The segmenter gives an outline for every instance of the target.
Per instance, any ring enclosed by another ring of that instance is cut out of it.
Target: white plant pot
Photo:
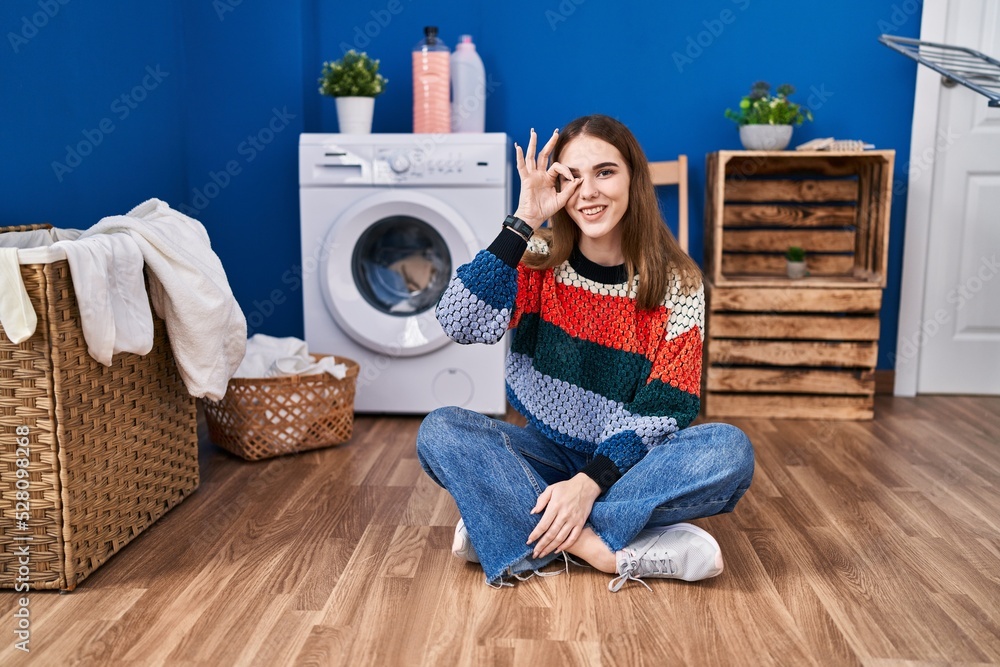
[[[741,142],[746,150],[756,150],[773,151],[782,150],[787,147],[791,139],[793,127],[792,125],[742,125],[739,129]]]
[[[338,125],[340,133],[351,134],[371,134],[375,97],[351,97],[339,97],[335,98],[338,119]]]
[[[806,276],[808,272],[807,269],[806,262],[795,262],[786,260],[788,277],[792,279],[800,279]]]

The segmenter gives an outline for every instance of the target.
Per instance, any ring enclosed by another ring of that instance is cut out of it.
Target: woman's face
[[[579,135],[568,142],[561,152],[558,161],[569,168],[574,177],[582,177],[582,182],[564,208],[586,238],[597,245],[620,247],[621,231],[619,224],[628,207],[630,178],[626,161],[616,147],[601,139],[587,135]]]

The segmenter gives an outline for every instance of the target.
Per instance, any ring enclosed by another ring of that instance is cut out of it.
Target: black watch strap
[[[502,225],[510,228],[527,240],[532,236],[534,232],[533,228],[524,221],[512,215],[508,215]]]

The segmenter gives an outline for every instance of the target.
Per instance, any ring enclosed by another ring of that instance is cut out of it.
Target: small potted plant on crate
[[[790,101],[788,97],[796,91],[790,84],[783,84],[777,88],[776,94],[772,96],[769,82],[759,81],[753,84],[750,94],[742,98],[738,112],[727,108],[724,115],[739,125],[741,142],[746,150],[783,150],[791,140],[793,125],[801,125],[804,120],[814,120],[810,110]]]
[[[805,277],[808,273],[807,266],[805,260],[805,252],[802,247],[792,246],[787,249],[786,256],[787,274],[789,278],[798,279]]]
[[[341,60],[330,62],[324,62],[321,76],[319,93],[335,97],[340,133],[367,134],[371,133],[374,102],[374,98],[383,92],[388,80],[378,73],[380,61],[369,57],[365,52],[358,53],[352,49],[346,52]]]

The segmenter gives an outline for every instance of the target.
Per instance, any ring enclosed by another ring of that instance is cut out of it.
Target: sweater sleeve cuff
[[[598,453],[581,471],[596,482],[601,489],[602,493],[606,491],[616,482],[622,477],[621,473],[613,461],[609,458]]]
[[[527,247],[527,241],[519,234],[506,227],[501,229],[500,233],[487,249],[491,253],[510,267],[516,269]]]

